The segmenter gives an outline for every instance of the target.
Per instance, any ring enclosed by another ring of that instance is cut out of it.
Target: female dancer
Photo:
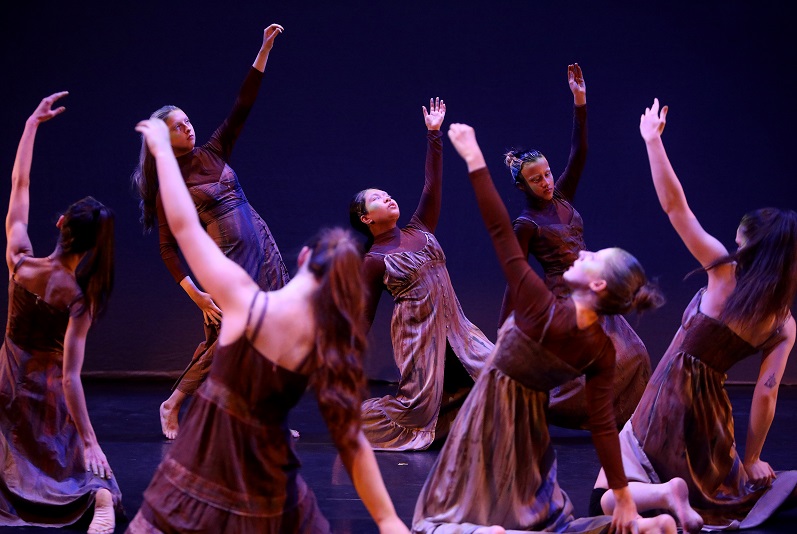
[[[51,106],[68,92],[60,92],[45,98],[26,122],[15,159],[6,228],[7,241],[6,260],[10,275],[8,324],[0,356],[0,454],[4,460],[0,480],[0,525],[64,526],[74,524],[93,508],[93,516],[88,533],[111,533],[115,525],[115,510],[122,514],[121,494],[89,419],[80,377],[88,329],[104,311],[113,286],[113,213],[93,198],[87,197],[71,205],[56,223],[60,235],[54,251],[45,258],[34,257],[28,233],[30,173],[35,136],[39,125],[62,113],[66,108]]]
[[[391,326],[391,333],[394,355],[400,374],[398,395],[367,400],[363,405],[363,430],[374,448],[381,450],[420,450],[428,448],[436,438],[444,437],[463,399],[494,346],[465,316],[454,292],[445,264],[445,256],[434,235],[440,213],[442,186],[442,125],[446,109],[443,100],[432,99],[429,111],[423,106],[428,141],[425,182],[419,204],[408,225],[403,228],[396,226],[400,214],[398,205],[385,191],[374,189],[361,190],[351,202],[349,212],[351,225],[368,238],[363,274],[370,297],[366,305],[368,324],[372,323],[382,291],[390,291],[395,303]],[[444,384],[446,391],[445,398],[453,400],[444,405]],[[461,376],[463,367],[469,376]]]
[[[514,229],[524,257],[533,255],[543,268],[547,287],[558,296],[569,293],[569,288],[562,278],[564,273],[585,248],[582,218],[571,204],[585,163],[587,151],[587,113],[585,85],[580,65],[568,65],[568,81],[574,97],[574,117],[570,157],[565,170],[554,184],[548,161],[538,150],[512,151],[506,154],[506,164],[510,170],[515,186],[525,194],[526,206],[514,222]],[[615,418],[619,428],[630,417],[650,376],[651,368],[648,352],[642,341],[621,315],[608,315],[601,318],[603,329],[612,340],[616,350],[616,369],[614,385],[614,400]],[[584,393],[584,376],[551,390],[549,420],[556,425],[574,428],[586,428],[588,424],[586,400]],[[510,290],[506,290],[499,323],[514,309]]]
[[[137,126],[156,159],[164,208],[168,222],[192,271],[224,309],[225,316],[220,333],[219,357],[187,416],[182,433],[165,458],[144,495],[144,503],[128,532],[328,532],[329,526],[318,509],[314,497],[298,473],[299,464],[291,443],[286,417],[311,382],[316,390],[319,404],[344,463],[364,503],[382,532],[408,532],[395,513],[371,449],[359,428],[359,395],[365,384],[359,360],[366,341],[363,326],[364,289],[358,273],[362,262],[354,239],[342,230],[328,230],[300,253],[298,274],[282,289],[265,293],[243,268],[225,257],[201,226],[169,144],[168,130],[161,120],[147,120]],[[200,439],[210,433],[213,439]]]
[[[708,276],[708,285],[699,291],[685,311],[680,329],[657,367],[632,418],[622,430],[623,458],[629,479],[649,484],[631,484],[636,502],[651,499],[661,480],[684,479],[690,502],[699,514],[686,529],[696,531],[704,521],[707,527],[746,528],[757,526],[771,515],[797,488],[797,470],[777,473],[760,457],[775,411],[778,389],[795,337],[795,322],[789,309],[797,293],[797,212],[772,208],[759,209],[744,216],[736,233],[737,251],[731,254],[719,241],[704,230],[689,207],[682,187],[669,161],[661,137],[666,121],[667,105],[660,109],[657,98],[641,117],[640,132],[646,144],[654,185],[661,205],[679,236]],[[736,451],[731,403],[724,389],[725,372],[737,362],[760,351],[763,355],[759,375],[753,394],[744,459]],[[604,511],[612,507],[610,496],[600,500]],[[605,488],[601,473],[595,488]]]
[[[642,266],[631,255],[619,248],[604,249],[595,253],[583,251],[562,278],[570,289],[568,298],[557,298],[530,267],[512,231],[507,212],[493,184],[471,126],[453,124],[448,134],[459,155],[466,161],[481,212],[510,287],[516,311],[503,324],[490,362],[480,375],[457,418],[418,499],[413,522],[414,532],[503,532],[503,528],[517,530],[585,532],[607,531],[610,523],[619,532],[630,532],[638,516],[627,489],[612,408],[612,382],[614,371],[614,346],[601,327],[599,316],[655,307],[663,301],[659,292],[647,282]],[[612,517],[572,521],[572,505],[556,480],[556,459],[547,428],[545,408],[549,388],[586,373],[586,390],[592,434],[599,458],[607,471],[618,504]],[[660,519],[645,521],[639,526],[652,526],[652,531],[676,532],[674,522],[667,515]]]
[[[290,279],[278,249],[266,224],[248,202],[235,173],[228,164],[232,150],[254,103],[274,40],[283,30],[282,26],[273,23],[264,30],[262,45],[244,81],[230,115],[214,133],[206,144],[195,148],[195,131],[186,114],[176,106],[165,106],[153,113],[152,117],[165,120],[170,129],[170,140],[183,177],[190,191],[203,225],[225,255],[240,265],[265,290],[280,288]],[[154,160],[142,139],[140,163],[133,175],[133,183],[141,198],[142,222],[146,232],[153,228],[157,212],[161,257],[174,278],[204,313],[205,340],[199,344],[188,367],[176,384],[171,395],[160,407],[161,430],[168,439],[174,439],[178,431],[178,415],[183,401],[195,392],[208,373],[215,349],[222,312],[207,292],[199,290],[180,261],[177,244],[166,222],[158,193],[157,173]]]

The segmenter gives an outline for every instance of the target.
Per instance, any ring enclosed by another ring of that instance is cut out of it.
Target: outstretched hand
[[[54,109],[52,107],[55,102],[68,94],[67,90],[53,94],[43,99],[28,120],[39,124],[45,122],[62,113],[65,111],[64,105]]]
[[[486,166],[484,158],[475,136],[475,130],[470,126],[465,124],[455,123],[449,127],[448,134],[452,144],[459,154],[467,164],[469,172]]]
[[[151,153],[156,157],[161,152],[167,150],[172,153],[169,130],[164,121],[160,119],[154,118],[140,121],[136,126],[135,130],[142,134]]]
[[[668,111],[668,106],[659,107],[659,101],[655,97],[652,106],[646,109],[640,120],[640,132],[643,138],[646,142],[657,138],[661,136],[664,130],[666,123],[666,118]]]
[[[438,97],[434,99],[430,98],[429,110],[424,106],[422,106],[424,120],[428,130],[440,130],[446,113],[446,106],[443,100]]]
[[[278,24],[272,24],[264,29],[263,36],[263,40],[262,49],[265,51],[270,51],[273,46],[275,40],[277,36],[281,34],[285,30],[282,26]]]
[[[586,87],[581,68],[577,63],[568,65],[568,82],[572,93],[574,97],[574,101],[576,105],[582,105],[586,103]]]
[[[105,479],[110,479],[112,476],[112,471],[105,455],[99,445],[99,443],[84,447],[84,461],[87,473],[88,471],[99,477]]]

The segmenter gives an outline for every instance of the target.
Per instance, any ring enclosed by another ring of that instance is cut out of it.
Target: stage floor
[[[158,418],[158,405],[168,396],[170,384],[166,382],[122,381],[88,381],[85,385],[89,413],[100,442],[111,464],[123,493],[123,503],[130,520],[141,505],[142,494],[163,455],[171,445],[161,434]],[[308,392],[291,415],[291,426],[302,434],[295,445],[302,463],[302,475],[316,494],[320,508],[331,524],[334,532],[359,534],[377,532],[336,454],[312,394]],[[560,484],[573,500],[577,516],[586,515],[589,497],[599,465],[588,433],[551,427],[551,432],[558,454]],[[377,453],[377,461],[399,515],[409,526],[417,497],[439,450],[408,453]],[[762,457],[777,469],[797,469],[797,457],[794,453],[795,431],[797,427],[797,387],[783,386],[780,392],[779,404],[774,423]],[[728,391],[734,407],[738,445],[743,450],[752,386],[729,386]],[[797,524],[797,509],[780,513],[760,528],[744,531],[748,533],[793,533]],[[378,396],[394,392],[394,384],[371,384],[371,395]],[[53,532],[49,529],[29,527],[0,527],[0,532]],[[124,532],[126,523],[117,524],[116,533]]]

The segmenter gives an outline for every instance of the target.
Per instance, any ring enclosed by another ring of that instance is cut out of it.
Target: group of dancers
[[[578,64],[568,66],[568,82],[575,101],[572,141],[567,167],[555,182],[547,158],[537,150],[512,151],[505,156],[512,180],[527,201],[514,225],[494,185],[472,127],[452,123],[447,136],[465,164],[484,221],[507,282],[496,344],[464,316],[447,272],[444,253],[434,234],[441,212],[444,101],[436,98],[422,109],[428,140],[423,193],[407,226],[398,227],[399,205],[384,189],[368,188],[355,195],[348,210],[352,227],[366,236],[365,251],[350,231],[324,228],[300,251],[296,273],[290,277],[267,225],[248,202],[228,160],[257,94],[269,54],[283,27],[273,23],[263,31],[263,42],[227,119],[203,146],[195,146],[195,129],[182,109],[166,105],[135,127],[142,136],[140,164],[134,175],[145,229],[158,225],[161,255],[171,274],[203,312],[205,337],[160,413],[163,434],[174,441],[156,471],[127,532],[325,532],[331,529],[301,475],[287,416],[310,386],[346,469],[380,532],[408,532],[394,508],[372,451],[423,450],[436,442],[444,444],[419,495],[411,527],[413,532],[665,532],[754,527],[797,497],[797,471],[776,472],[760,456],[773,417],[778,389],[796,334],[790,307],[797,292],[797,213],[768,207],[745,214],[736,233],[737,251],[730,251],[704,230],[691,210],[661,141],[668,109],[656,100],[641,116],[640,127],[660,205],[709,280],[687,308],[676,336],[652,376],[647,349],[621,314],[659,307],[665,300],[635,257],[618,247],[589,252],[583,241],[583,222],[572,203],[587,154],[586,86]],[[15,160],[6,226],[10,313],[0,360],[0,453],[4,459],[0,489],[0,525],[66,526],[85,520],[89,533],[114,532],[117,516],[123,517],[121,493],[89,420],[80,379],[87,330],[104,312],[113,284],[113,213],[91,196],[72,204],[58,221],[58,244],[48,257],[35,257],[27,232],[32,154],[37,127],[63,112],[58,92],[44,99],[26,122]],[[590,430],[601,465],[587,518],[574,519],[573,504],[557,481],[557,461],[547,423]],[[361,364],[365,340],[383,290],[395,301],[390,333],[400,377],[397,394],[363,401],[365,379]],[[764,354],[753,398],[744,459],[736,451],[731,406],[723,385],[727,368],[756,352]],[[179,407],[188,396],[195,396],[183,421],[178,423]],[[529,254],[543,266],[544,280],[528,265]]]

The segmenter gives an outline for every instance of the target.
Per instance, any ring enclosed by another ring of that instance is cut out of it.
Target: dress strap
[[[15,279],[15,276],[18,269],[21,264],[26,260],[28,256],[24,254],[23,253],[15,265],[13,269],[12,275],[12,279]]]
[[[250,341],[256,339],[262,325],[265,315],[268,302],[268,294],[262,291],[258,291],[253,298],[249,308],[247,319],[247,330],[252,323],[252,315],[255,303],[259,295],[264,294],[264,300],[260,314],[254,327],[254,330],[249,338]]]

